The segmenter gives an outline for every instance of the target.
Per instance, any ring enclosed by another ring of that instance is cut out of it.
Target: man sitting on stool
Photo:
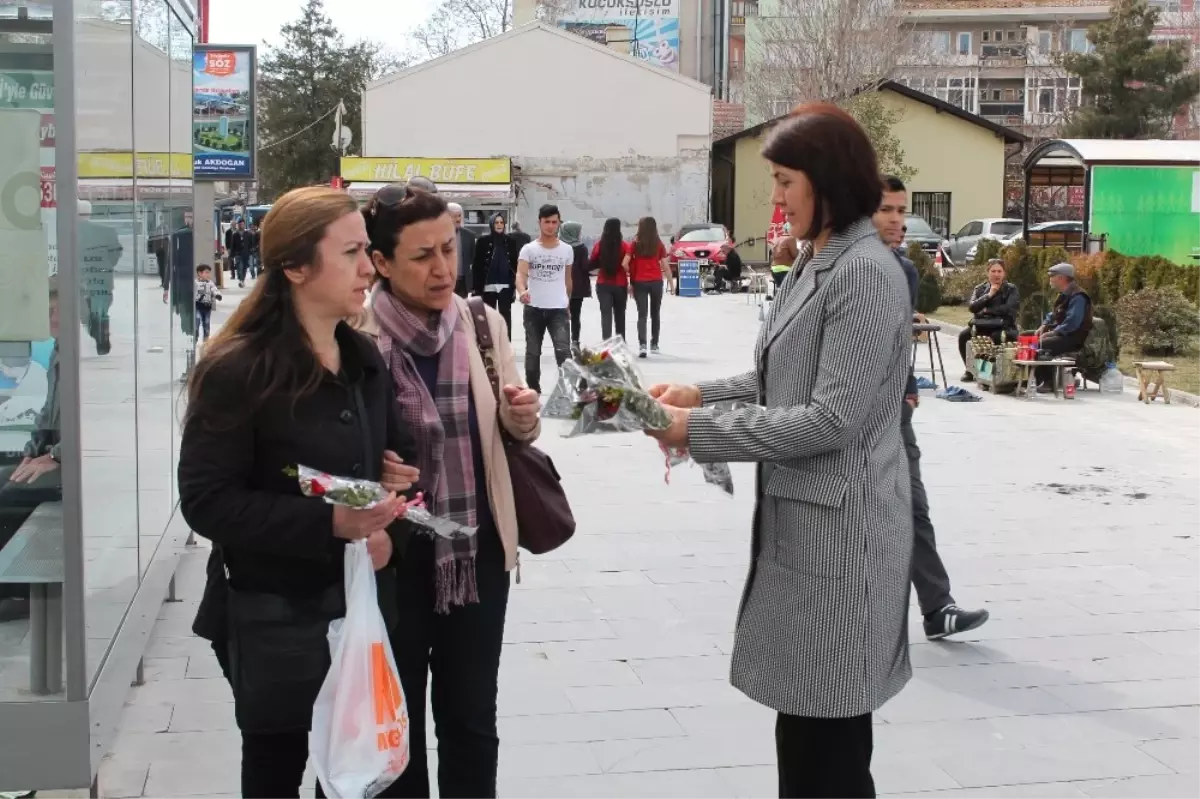
[[[716,266],[714,270],[714,292],[722,292],[725,288],[725,283],[729,281],[731,290],[735,290],[743,271],[744,265],[732,242],[727,241],[721,244],[721,251],[725,257],[724,264]]]
[[[1073,353],[1081,350],[1093,325],[1093,307],[1091,299],[1076,282],[1074,267],[1068,263],[1060,263],[1051,267],[1048,271],[1051,286],[1060,293],[1052,309],[1036,332],[1039,337],[1040,349],[1056,357],[1066,353]],[[1037,367],[1036,372],[1038,393],[1052,393],[1055,368],[1051,367]]]

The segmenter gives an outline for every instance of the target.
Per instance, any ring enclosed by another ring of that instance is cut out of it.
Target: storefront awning
[[[514,202],[514,197],[511,184],[506,183],[496,184],[440,184],[436,184],[439,194],[449,200],[461,200],[502,204],[508,204]],[[353,182],[347,188],[348,193],[356,199],[365,202],[379,189],[390,184],[382,182]]]

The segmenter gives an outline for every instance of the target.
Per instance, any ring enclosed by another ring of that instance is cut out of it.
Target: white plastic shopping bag
[[[407,708],[385,624],[378,606],[374,569],[364,539],[345,546],[346,617],[331,623],[329,633],[332,663],[314,706],[309,747],[313,768],[326,795],[332,799],[372,799],[402,775],[409,761],[409,729]]]

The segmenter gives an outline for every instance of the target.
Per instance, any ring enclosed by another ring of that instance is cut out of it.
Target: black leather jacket
[[[979,284],[973,291],[971,300],[967,306],[974,315],[973,323],[984,319],[993,327],[1001,328],[995,321],[1002,322],[1002,329],[1015,329],[1020,303],[1019,290],[1014,284],[1005,281],[995,295],[989,295],[990,284],[986,282]]]

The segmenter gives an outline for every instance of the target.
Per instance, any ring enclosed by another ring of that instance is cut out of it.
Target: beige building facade
[[[1002,216],[1005,196],[1005,156],[1016,151],[1026,138],[1020,133],[899,84],[888,82],[879,89],[887,106],[901,113],[893,130],[905,152],[905,163],[918,171],[908,183],[911,211],[923,217],[937,231],[946,235],[973,219]],[[714,218],[733,229],[738,241],[765,236],[774,209],[771,203],[772,178],[759,152],[772,120],[713,143]],[[761,256],[761,246],[744,250],[745,257]]]

